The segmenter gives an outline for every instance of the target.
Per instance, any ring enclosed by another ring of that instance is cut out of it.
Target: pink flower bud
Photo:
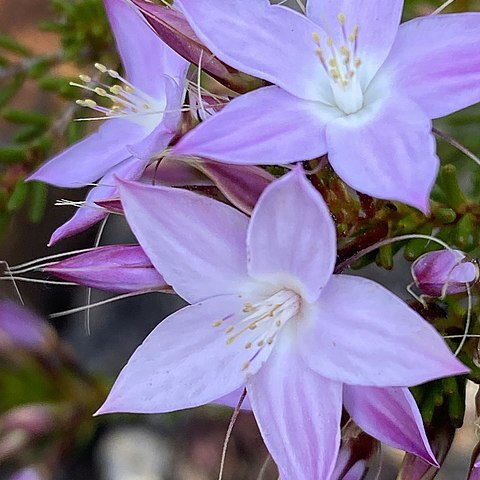
[[[478,263],[474,260],[467,257],[463,252],[456,250],[441,250],[424,254],[415,261],[412,266],[412,276],[416,285],[423,294],[434,297],[440,297],[446,294],[455,294],[467,291],[467,284],[472,284],[478,281],[479,277],[479,270]]]
[[[46,322],[23,307],[12,302],[6,301],[0,301],[0,349],[13,347],[26,349],[35,351],[49,349],[56,343],[57,337],[52,327]]]
[[[45,272],[51,273],[62,279],[86,286],[119,293],[126,293],[152,289],[159,290],[169,290],[169,286],[156,270],[140,246],[131,245],[112,245],[98,248],[66,259],[44,268]]]

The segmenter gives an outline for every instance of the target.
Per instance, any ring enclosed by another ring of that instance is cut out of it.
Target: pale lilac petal
[[[185,75],[188,63],[161,40],[148,24],[135,6],[129,0],[104,0],[105,6],[117,45],[128,80],[141,90],[157,99],[165,99],[165,82],[169,78],[181,80]]]
[[[106,217],[109,212],[99,207],[96,203],[108,199],[110,199],[118,194],[116,186],[116,177],[119,176],[125,179],[137,179],[142,173],[145,167],[145,161],[140,159],[133,158],[129,158],[111,169],[102,179],[97,186],[91,189],[86,198],[83,206],[79,208],[72,218],[54,231],[49,242],[49,247],[64,239],[84,231],[97,223]]]
[[[340,423],[342,403],[342,385],[327,379],[315,373],[308,368],[297,353],[283,349],[284,345],[276,345],[268,361],[258,373],[250,378],[247,388],[253,410],[263,438],[268,449],[279,468],[281,479],[316,479],[329,480],[334,469],[340,444]]]
[[[325,123],[330,119],[340,116],[339,110],[314,102],[301,100],[274,86],[262,88],[241,96],[232,101],[219,112],[186,134],[172,149],[174,155],[194,155],[234,164],[282,164],[311,159],[327,153],[325,138]]]
[[[37,469],[31,467],[29,468],[25,468],[14,473],[8,480],[42,480],[42,477]]]
[[[316,304],[305,318],[300,341],[305,362],[313,369],[328,378],[354,385],[375,386],[383,387],[392,386],[414,386],[437,378],[467,373],[470,370],[457,360],[436,330],[417,313],[384,287],[368,279],[346,275],[334,275],[326,286]]]
[[[418,18],[406,23],[401,26],[390,56],[385,65],[385,71],[394,78],[395,88],[399,88],[404,94],[412,99],[432,118],[442,117],[480,101],[480,12],[458,14],[445,14]]]
[[[303,296],[309,301],[315,301],[332,274],[336,258],[336,228],[328,208],[320,194],[306,178],[301,168],[296,169],[268,186],[260,198],[253,212],[247,235],[248,255],[248,269],[251,276],[262,281],[268,281],[279,276],[301,282],[300,285],[289,285],[299,288]]]
[[[363,430],[370,435],[391,446],[414,454],[422,458],[430,464],[438,466],[427,437],[419,409],[409,389],[400,387],[394,388],[362,387],[349,385],[344,385],[344,405],[354,422]]]
[[[155,162],[148,167],[145,172],[144,177],[150,184],[169,186],[194,186],[205,185],[212,186],[213,182],[209,179],[194,166],[184,161],[175,159],[170,157],[166,157],[158,164]]]
[[[97,180],[104,175],[112,168],[131,156],[126,147],[129,143],[135,143],[148,134],[144,128],[132,122],[120,119],[109,119],[94,133],[83,140],[75,144],[44,164],[27,179],[36,180],[62,187],[76,188],[84,186]]]
[[[246,270],[246,233],[248,220],[246,216],[233,208],[214,200],[185,190],[121,182],[119,186],[120,195],[128,222],[137,239],[156,268],[177,293],[191,304],[215,295],[238,292],[243,284],[249,280]]]
[[[111,245],[97,248],[90,251],[61,260],[43,269],[44,272],[50,273],[62,279],[82,285],[108,291],[120,293],[150,290],[168,290],[168,286],[165,281],[155,269],[141,247],[136,245]]]
[[[323,27],[328,33],[338,48],[346,44],[338,16],[342,13],[345,15],[345,31],[347,36],[352,33],[357,24],[359,29],[358,35],[356,57],[363,61],[358,71],[365,79],[367,84],[386,59],[397,34],[403,7],[404,0],[307,0],[307,14],[309,18]],[[366,76],[363,75],[365,68],[367,71]]]
[[[268,2],[261,0],[177,0],[176,3],[181,9],[197,35],[216,56],[229,65],[241,71],[274,83],[299,98],[322,101],[331,101],[331,93],[328,80],[322,65],[315,52],[316,46],[312,38],[314,31],[323,36],[322,28],[291,9],[280,6],[271,6]]]
[[[245,387],[242,387],[226,395],[225,395],[218,399],[213,401],[212,403],[229,407],[236,408],[241,397],[243,393]],[[241,408],[243,410],[252,410],[252,409],[248,395],[246,395],[242,403]]]
[[[259,167],[251,165],[230,165],[217,162],[204,161],[197,164],[198,168],[211,178],[219,189],[232,204],[247,214],[251,213],[261,194],[264,190],[275,178],[265,170]]]
[[[219,398],[245,385],[247,373],[244,369],[245,362],[249,362],[249,373],[256,373],[268,356],[270,349],[263,349],[263,353],[252,359],[252,351],[245,348],[245,342],[253,341],[257,333],[249,329],[236,341],[227,344],[227,328],[249,315],[242,311],[243,304],[238,295],[228,295],[211,298],[200,303],[184,308],[170,316],[158,325],[133,355],[118,377],[106,401],[97,413],[127,412],[140,413],[160,413],[193,407],[213,402]],[[218,321],[222,321],[222,326],[216,326]]]
[[[428,213],[430,192],[436,178],[440,162],[435,152],[435,143],[431,130],[431,122],[419,108],[411,101],[396,96],[393,100],[386,102],[375,102],[356,114],[337,119],[327,126],[326,134],[330,161],[337,174],[349,185],[360,192],[378,198],[401,201]]]

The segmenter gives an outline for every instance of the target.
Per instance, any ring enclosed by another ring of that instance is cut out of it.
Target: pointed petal
[[[53,234],[49,242],[49,247],[63,239],[77,234],[84,231],[97,223],[106,217],[108,212],[98,206],[96,202],[112,198],[117,195],[116,182],[116,177],[119,176],[126,179],[136,179],[140,177],[145,167],[145,161],[134,158],[128,158],[128,159],[109,170],[96,187],[92,188],[85,199],[84,206],[80,207],[71,219],[57,229]]]
[[[476,103],[480,102],[480,12],[470,12],[459,14],[445,14],[418,18],[406,23],[401,26],[390,56],[384,67],[394,78],[395,86],[420,106],[430,118],[439,118]]]
[[[414,103],[406,99],[395,97],[394,101],[374,103],[356,114],[337,119],[327,126],[326,134],[330,161],[337,174],[354,189],[371,196],[384,199],[401,201],[417,208],[426,213],[429,209],[430,192],[436,178],[440,162],[435,152],[435,142],[431,132],[431,122]]]
[[[325,122],[340,115],[338,110],[318,103],[301,100],[274,86],[259,89],[239,97],[232,101],[218,113],[203,122],[184,136],[173,148],[172,153],[176,155],[194,155],[234,164],[282,164],[311,159],[326,153],[325,132]]]
[[[225,330],[250,314],[242,312],[243,302],[236,294],[211,298],[200,303],[184,308],[170,316],[158,325],[131,357],[117,379],[106,401],[97,413],[127,412],[138,413],[160,413],[188,408],[210,403],[245,385],[247,373],[242,369],[245,362],[252,360],[252,351],[245,348],[244,344],[256,336],[256,332],[248,329],[237,341],[227,344]],[[252,375],[260,368],[271,349],[264,349],[263,354],[250,363],[249,371]],[[223,325],[217,328],[214,323],[223,319]]]
[[[232,204],[247,214],[251,213],[261,194],[264,190],[275,178],[265,170],[259,167],[251,165],[231,165],[214,162],[204,161],[197,164],[198,168],[211,178],[219,189]]]
[[[197,35],[216,56],[229,65],[239,70],[263,79],[279,86],[297,97],[312,100],[330,100],[331,91],[328,87],[329,83],[320,61],[316,55],[316,45],[312,38],[314,32],[323,34],[322,28],[291,9],[280,6],[271,6],[267,1],[259,0],[177,0],[175,5],[179,6]]]
[[[192,303],[220,294],[237,293],[245,282],[249,281],[246,270],[246,241],[247,217],[229,206],[201,195],[183,190],[165,187],[155,187],[139,184],[120,182],[119,189],[127,220],[136,237],[155,267],[180,296]]]
[[[332,274],[336,257],[336,229],[327,206],[320,195],[306,178],[301,168],[297,169],[277,180],[265,189],[253,212],[247,235],[248,255],[248,269],[251,276],[262,281],[266,281],[279,275],[301,284],[291,286],[298,288],[308,301],[315,301]]]
[[[367,79],[365,78],[367,84],[387,57],[397,34],[403,7],[403,0],[391,0],[387,2],[383,0],[307,0],[307,14],[309,18],[324,28],[337,46],[345,45],[345,41],[338,15],[342,13],[345,17],[345,30],[347,35],[351,34],[358,24],[357,57],[363,62],[358,73],[363,74],[362,70],[368,69]]]
[[[229,407],[236,408],[241,397],[243,393],[245,387],[242,387],[218,399],[213,401],[212,403]],[[252,410],[251,405],[247,394],[244,399],[241,406],[241,410]]]
[[[411,386],[442,377],[463,374],[470,370],[457,360],[436,330],[411,308],[385,288],[368,279],[344,275],[333,275],[316,304],[316,310],[311,312],[302,330],[302,336],[300,340],[306,363],[317,372],[332,379],[354,385],[377,386],[381,387],[394,386]]]
[[[86,286],[108,291],[121,293],[148,290],[165,290],[169,288],[165,281],[155,269],[141,247],[136,245],[111,245],[93,249],[85,253],[73,256],[55,263],[43,269],[44,272],[50,273],[60,278]]]
[[[84,186],[97,180],[109,170],[131,156],[126,147],[129,143],[134,143],[147,134],[144,128],[132,122],[120,119],[110,119],[101,126],[97,132],[82,140],[48,161],[29,177],[28,180],[36,180],[62,187],[76,188]]]
[[[391,446],[414,454],[422,458],[430,464],[438,466],[427,437],[420,412],[416,403],[408,388],[381,388],[344,385],[344,405],[353,420],[360,428],[370,435]]]
[[[115,38],[116,42],[128,80],[141,90],[158,100],[165,99],[165,81],[169,78],[175,79],[182,84],[188,67],[188,62],[181,57],[163,42],[148,24],[135,6],[129,0],[104,0],[106,10]]]
[[[316,479],[329,480],[335,466],[340,443],[340,423],[342,403],[342,385],[324,378],[310,370],[296,353],[289,351],[279,351],[282,346],[277,344],[268,361],[258,373],[250,378],[247,388],[253,410],[263,438],[268,449],[279,468],[281,479]]]

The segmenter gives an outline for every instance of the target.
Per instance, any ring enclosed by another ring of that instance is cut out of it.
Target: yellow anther
[[[349,36],[349,41],[352,43],[354,43],[356,40],[358,36],[359,31],[359,27],[360,26],[356,25],[353,30],[351,34]]]
[[[213,327],[217,327],[221,326],[223,322],[220,320],[216,321],[212,324]]]
[[[102,73],[106,73],[108,70],[106,66],[100,63],[95,63],[95,68],[101,72]]]
[[[227,334],[232,332],[233,331],[235,327],[233,326],[231,326],[227,328],[226,332]]]
[[[112,106],[111,111],[115,113],[122,112],[122,108],[117,105],[113,105],[115,106]]]
[[[344,56],[348,56],[350,55],[350,51],[344,46],[343,45],[340,49],[340,53]]]
[[[326,42],[329,47],[332,47],[334,42],[333,41],[333,40],[330,36],[327,40],[327,42]]]
[[[242,366],[242,371],[244,371],[248,369],[250,365],[250,361],[246,361]]]
[[[344,13],[340,13],[338,16],[338,20],[341,26],[345,25],[346,19],[345,15]]]
[[[337,59],[333,58],[328,61],[330,62],[328,62],[331,67],[336,68],[338,67]]]
[[[242,311],[246,313],[251,312],[253,309],[253,305],[250,303],[245,303],[243,308]]]
[[[264,340],[261,340],[257,342],[257,346],[259,347],[262,347],[264,344]]]
[[[229,338],[228,338],[226,342],[228,344],[226,345],[231,345],[234,341],[236,337],[234,336]]]
[[[84,106],[92,108],[97,106],[97,104],[94,100],[88,99],[87,99],[83,101],[84,105]]]
[[[312,38],[315,43],[318,44],[320,43],[320,37],[318,33],[317,32],[313,32],[312,34]]]
[[[357,58],[355,61],[355,66],[356,68],[360,67],[362,63],[361,59]]]
[[[122,87],[119,85],[115,85],[111,87],[110,88],[110,92],[114,94],[115,95],[120,95],[122,92]]]
[[[250,330],[255,330],[257,328],[257,324],[255,323],[250,324],[248,327]]]
[[[100,87],[96,87],[94,90],[96,94],[98,94],[100,96],[107,96],[107,94],[106,90]]]
[[[278,320],[275,322],[277,327],[280,327],[282,324],[281,320]]]
[[[86,83],[90,83],[91,81],[91,77],[87,75],[82,74],[80,75],[79,76],[80,80]]]
[[[251,342],[247,342],[245,345],[245,349],[250,349],[252,347],[252,343]]]
[[[274,337],[271,337],[267,339],[267,343],[268,345],[272,345],[273,341],[274,341]]]
[[[145,103],[142,105],[145,110],[147,110],[151,108],[149,104],[147,103]]]
[[[125,85],[124,90],[125,88],[125,91],[129,93],[133,93],[134,91],[134,89],[128,85]]]
[[[114,70],[110,69],[108,69],[108,74],[111,78],[115,78],[116,79],[120,78],[120,77],[119,73]]]

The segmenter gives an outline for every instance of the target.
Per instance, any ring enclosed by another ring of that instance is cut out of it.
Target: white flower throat
[[[360,110],[363,106],[364,99],[359,77],[358,72],[362,64],[361,60],[357,55],[358,46],[359,26],[355,25],[349,34],[346,27],[346,17],[342,12],[338,16],[338,20],[342,33],[343,45],[335,45],[332,35],[325,39],[326,50],[321,46],[322,39],[318,33],[314,32],[312,38],[317,48],[315,52],[321,63],[328,77],[336,105],[341,110],[347,114],[352,114]]]
[[[160,101],[152,97],[136,87],[125,79],[117,72],[108,68],[100,63],[95,63],[96,69],[121,83],[110,86],[103,83],[95,82],[89,75],[80,75],[79,77],[83,84],[70,82],[70,85],[81,88],[107,100],[111,101],[112,105],[108,107],[100,105],[94,100],[90,98],[77,100],[76,102],[79,106],[86,107],[103,114],[105,116],[100,118],[124,118],[146,126],[150,124],[154,126],[158,124],[164,112],[165,105]]]
[[[288,289],[281,289],[274,294],[254,303],[244,303],[243,313],[249,314],[237,323],[229,326],[224,331],[227,346],[237,342],[245,342],[244,349],[252,351],[251,360],[244,363],[241,370],[248,370],[251,361],[265,348],[269,348],[273,345],[280,330],[291,320],[298,316],[301,306],[301,297],[295,292]],[[213,327],[222,327],[229,318],[228,317],[213,323]]]

